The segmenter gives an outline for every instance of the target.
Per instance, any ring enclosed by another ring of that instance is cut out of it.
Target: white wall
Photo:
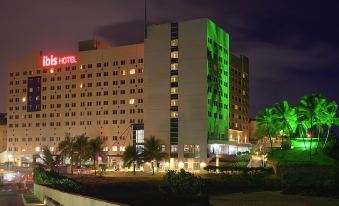
[[[34,194],[43,202],[45,201],[47,197],[49,197],[60,203],[61,205],[66,206],[78,206],[76,205],[83,206],[122,206],[127,204],[115,203],[100,200],[85,196],[72,194],[53,189],[43,186],[36,184],[34,184]],[[53,206],[55,205],[51,204],[48,200],[46,205],[49,206]]]

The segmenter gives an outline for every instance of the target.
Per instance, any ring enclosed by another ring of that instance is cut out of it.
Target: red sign
[[[57,57],[53,55],[49,55],[51,56],[43,56],[43,58],[42,63],[43,67],[48,66],[53,66],[65,64],[72,64],[77,62],[75,56],[71,56]]]

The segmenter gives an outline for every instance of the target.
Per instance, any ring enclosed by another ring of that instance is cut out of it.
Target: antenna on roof
[[[144,0],[144,39],[148,38],[147,37],[147,0]]]

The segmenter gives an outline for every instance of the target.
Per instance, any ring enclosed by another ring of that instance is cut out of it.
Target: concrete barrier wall
[[[41,201],[46,203],[47,206],[54,206],[58,205],[69,206],[101,206],[127,206],[126,204],[114,203],[96,199],[90,197],[74,194],[64,192],[44,186],[36,184],[34,184],[34,193]]]

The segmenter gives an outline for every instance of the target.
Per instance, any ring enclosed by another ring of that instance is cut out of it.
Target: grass
[[[276,162],[281,166],[311,166],[309,165],[318,166],[328,166],[336,164],[338,164],[338,162],[334,159],[325,154],[319,149],[317,153],[316,153],[314,148],[312,151],[312,158],[310,161],[309,150],[305,150],[297,148],[298,149],[294,149],[286,150],[288,149],[280,150],[281,149],[273,150],[269,155],[269,159],[274,162]]]

